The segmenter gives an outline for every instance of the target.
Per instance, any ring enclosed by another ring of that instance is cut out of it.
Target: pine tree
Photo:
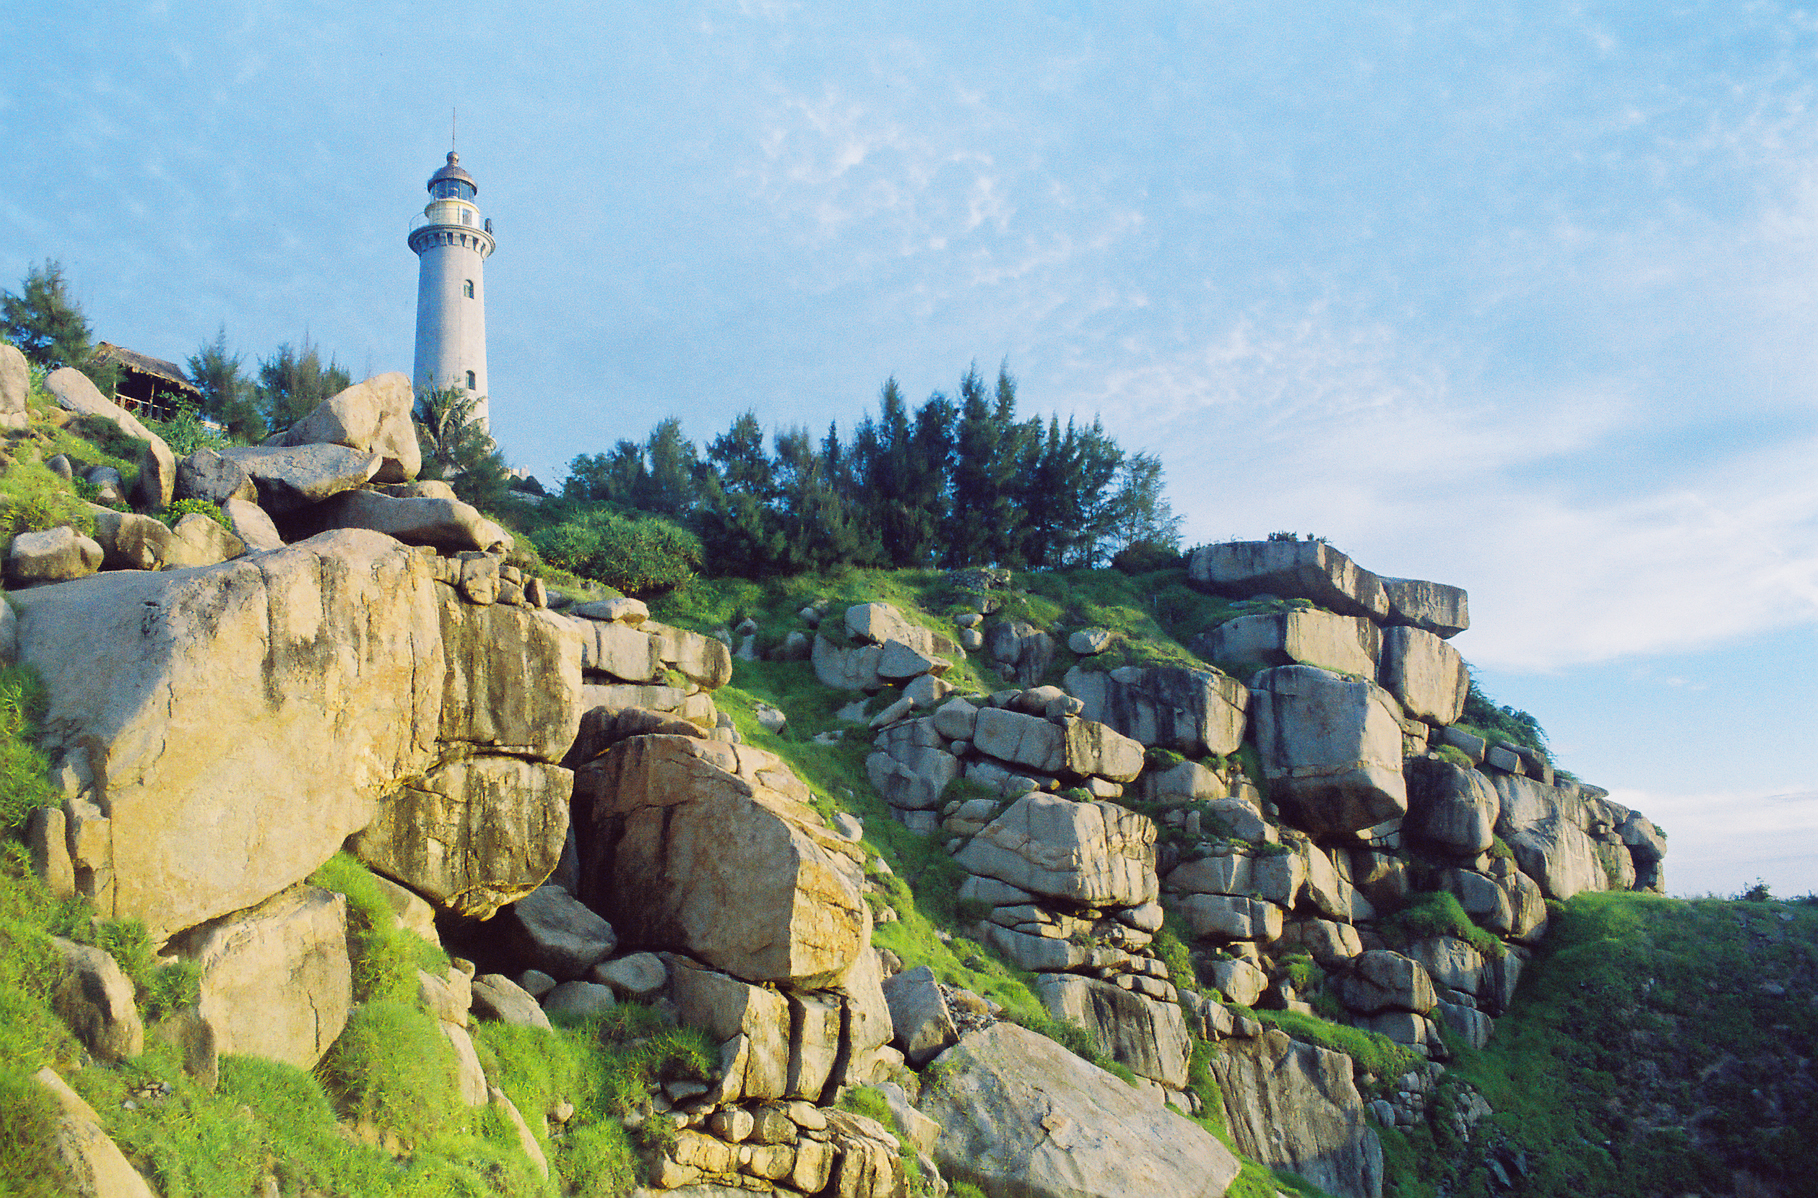
[[[118,370],[116,364],[95,362],[91,326],[70,291],[60,263],[49,259],[41,266],[31,266],[19,294],[0,292],[0,332],[33,363],[50,370],[68,366],[84,371],[104,394],[113,392]]]
[[[753,412],[747,411],[736,418],[727,433],[715,438],[708,448],[709,467],[702,475],[701,499],[697,506],[693,524],[715,572],[762,579],[789,570],[789,544],[782,520],[776,509],[775,470],[764,449],[762,428]]]
[[[1015,382],[1001,366],[993,402],[974,366],[961,381],[959,418],[954,441],[950,508],[947,521],[945,561],[949,568],[977,565],[1005,564],[1015,558],[1022,526],[1012,490],[1016,473]]]
[[[286,429],[307,415],[323,402],[351,385],[350,373],[331,358],[324,366],[317,347],[305,336],[298,351],[289,342],[282,344],[271,358],[260,360],[256,391],[258,404],[268,428],[275,431]]]
[[[221,423],[233,437],[256,443],[267,435],[267,426],[258,406],[253,383],[241,374],[242,354],[229,354],[223,324],[213,342],[202,346],[187,360],[187,373],[201,393],[200,407],[203,414]]]

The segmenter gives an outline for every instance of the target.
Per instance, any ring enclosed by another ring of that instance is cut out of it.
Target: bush
[[[230,437],[204,424],[195,407],[180,403],[171,419],[164,421],[147,421],[148,427],[162,438],[175,456],[181,459],[203,448],[222,449],[234,443]]]
[[[692,580],[702,565],[701,541],[680,526],[659,517],[626,517],[601,506],[584,511],[570,520],[532,534],[541,557],[559,568],[610,586],[630,595],[646,595],[674,589]]]
[[[1145,574],[1159,570],[1172,568],[1181,564],[1181,555],[1175,547],[1152,541],[1137,541],[1116,552],[1111,561],[1112,567],[1127,575]]]
[[[168,527],[174,528],[182,517],[189,514],[200,514],[206,516],[231,532],[232,527],[220,509],[215,503],[205,500],[193,498],[176,499],[156,517]]]

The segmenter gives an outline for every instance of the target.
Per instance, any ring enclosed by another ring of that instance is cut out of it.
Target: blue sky
[[[850,424],[893,373],[913,399],[1007,360],[1026,409],[1101,418],[1124,447],[1160,453],[1190,543],[1288,529],[1324,534],[1371,569],[1469,587],[1476,626],[1457,640],[1493,695],[1539,716],[1566,765],[1654,816],[1672,832],[1669,883],[1676,892],[1733,891],[1760,875],[1782,894],[1818,890],[1818,93],[1818,15],[1782,3],[979,4],[675,3],[661,5],[95,4],[0,6],[0,286],[15,287],[33,261],[62,259],[101,338],[180,361],[222,326],[249,361],[305,334],[358,374],[411,367],[416,262],[403,242],[460,107],[459,148],[500,238],[487,275],[493,427],[513,460],[555,483],[566,462],[678,413],[699,440],[751,407],[768,426]]]

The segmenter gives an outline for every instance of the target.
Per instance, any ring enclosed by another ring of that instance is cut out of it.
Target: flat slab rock
[[[992,1194],[1015,1194],[1038,1198],[1126,1198],[1132,1195],[1177,1198],[1219,1198],[1240,1172],[1235,1156],[1206,1131],[1115,1076],[1088,1063],[1046,1037],[1004,1021],[967,1036],[937,1059],[919,1107],[945,1129],[935,1149],[936,1161],[949,1181],[967,1181]]]

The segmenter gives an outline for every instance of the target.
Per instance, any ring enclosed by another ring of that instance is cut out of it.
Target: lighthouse
[[[477,399],[473,417],[483,430],[488,428],[488,393],[485,331],[483,263],[496,247],[489,220],[484,220],[476,203],[477,183],[460,165],[457,153],[450,151],[445,164],[430,177],[427,187],[431,197],[420,218],[414,219],[407,243],[420,262],[413,382],[419,394],[430,388],[458,388]]]

